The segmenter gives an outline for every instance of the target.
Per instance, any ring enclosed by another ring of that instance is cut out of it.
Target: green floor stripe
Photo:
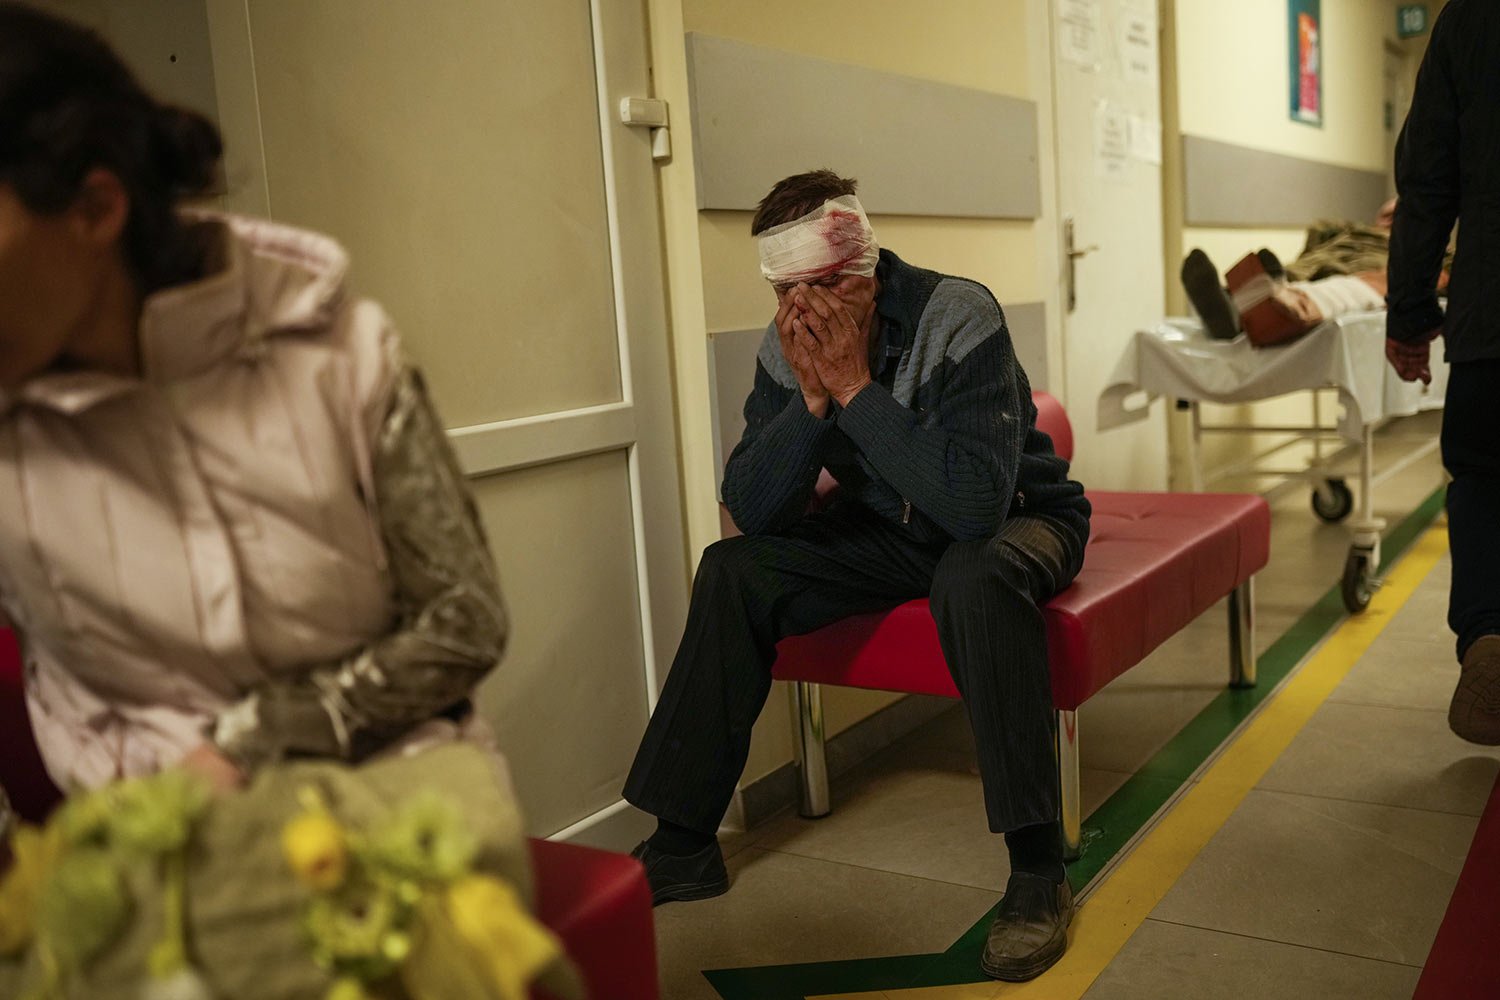
[[[1441,487],[1431,495],[1409,515],[1389,531],[1382,540],[1382,553],[1381,570],[1387,570],[1435,519],[1444,508],[1446,489]]]
[[[1068,866],[1068,877],[1077,891],[1085,887],[1220,745],[1346,615],[1337,584],[1328,591],[1257,659],[1258,683],[1254,689],[1224,690],[1087,818],[1082,828],[1083,856]],[[952,985],[986,981],[977,965],[994,912],[990,910],[943,953],[704,971],[704,976],[725,1000],[797,1000],[816,995]],[[1386,534],[1382,542],[1382,570],[1388,569],[1442,511],[1445,490],[1439,489]]]
[[[1276,687],[1316,643],[1343,618],[1345,611],[1337,586],[1327,593],[1257,659],[1258,683],[1254,689],[1224,689],[1084,822],[1085,837],[1094,837],[1083,857],[1069,865],[1069,877],[1077,891],[1085,887],[1151,817]]]

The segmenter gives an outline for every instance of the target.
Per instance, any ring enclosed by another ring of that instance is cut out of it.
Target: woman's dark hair
[[[819,169],[787,177],[777,183],[759,204],[752,220],[751,236],[758,235],[767,229],[792,221],[821,207],[825,201],[856,193],[857,181],[851,178],[845,178],[828,169]]]
[[[158,104],[144,91],[122,61],[96,33],[18,2],[0,2],[0,183],[11,185],[26,208],[43,215],[59,214],[75,201],[88,171],[102,167],[117,176],[130,196],[130,213],[121,244],[140,290],[145,294],[194,276],[201,265],[201,249],[175,211],[181,199],[203,193],[215,183],[223,145],[217,127],[194,112]]]

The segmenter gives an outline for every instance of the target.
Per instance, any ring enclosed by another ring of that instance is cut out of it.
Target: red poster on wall
[[[1290,50],[1290,112],[1294,120],[1318,126],[1322,125],[1321,102],[1321,41],[1320,0],[1289,0]]]

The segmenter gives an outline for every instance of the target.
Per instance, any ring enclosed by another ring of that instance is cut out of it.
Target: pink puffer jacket
[[[143,375],[137,379],[90,373],[43,375],[0,399],[0,603],[25,639],[29,707],[48,770],[62,787],[87,786],[168,766],[204,739],[216,715],[267,677],[345,656],[391,626],[396,614],[376,521],[370,508],[371,440],[380,424],[399,364],[396,338],[379,306],[345,296],[346,255],[331,239],[262,221],[212,215],[208,220],[227,227],[227,267],[203,281],[157,293],[145,303],[140,328]]]

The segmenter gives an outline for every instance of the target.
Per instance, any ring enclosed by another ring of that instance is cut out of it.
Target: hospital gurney
[[[1282,483],[1266,493],[1268,500],[1300,482],[1312,482],[1312,509],[1325,521],[1340,522],[1354,510],[1354,496],[1333,467],[1357,454],[1359,459],[1359,507],[1341,580],[1343,600],[1352,613],[1368,606],[1380,557],[1380,535],[1385,522],[1374,515],[1374,488],[1438,448],[1435,435],[1422,435],[1418,445],[1378,472],[1374,466],[1374,430],[1392,418],[1441,407],[1448,374],[1439,348],[1434,349],[1432,386],[1401,382],[1384,359],[1385,312],[1350,314],[1324,323],[1295,342],[1270,348],[1252,348],[1244,335],[1230,341],[1209,339],[1196,319],[1168,319],[1133,336],[1101,395],[1098,420],[1101,431],[1145,418],[1151,402],[1161,395],[1190,410],[1192,427],[1189,447],[1194,491],[1201,491],[1215,481],[1252,476],[1281,476]],[[1235,404],[1263,400],[1298,391],[1313,392],[1313,412],[1311,425],[1203,424],[1199,403]],[[1284,434],[1279,443],[1244,460],[1204,471],[1201,438],[1209,434]],[[1305,440],[1313,445],[1313,457],[1305,469],[1269,468],[1260,463]],[[1323,424],[1319,390],[1335,390],[1342,412],[1337,424]]]

